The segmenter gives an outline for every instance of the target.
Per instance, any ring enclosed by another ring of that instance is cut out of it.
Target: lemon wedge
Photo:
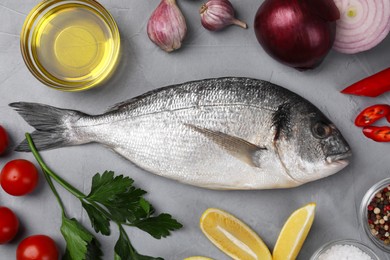
[[[275,246],[273,253],[273,260],[291,260],[296,258],[309,232],[312,225],[314,219],[315,213],[316,203],[309,203],[309,204],[293,212],[284,225],[280,233]]]
[[[186,258],[183,260],[214,260],[212,259],[207,257],[199,256],[193,256],[191,257]]]
[[[232,215],[224,211],[213,208],[209,208],[202,214],[200,221],[200,227],[202,231],[211,242],[227,255],[236,260],[272,260],[272,257],[268,248],[256,233],[249,228],[248,226]]]

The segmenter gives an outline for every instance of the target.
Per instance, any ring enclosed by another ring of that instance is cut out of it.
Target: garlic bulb
[[[150,39],[164,51],[169,52],[180,48],[187,31],[186,21],[181,11],[178,7],[175,0],[162,0],[160,4],[152,14],[148,22],[147,27],[147,32]]]
[[[203,4],[200,9],[201,22],[204,28],[209,30],[214,31],[220,30],[230,25],[234,24],[239,26],[243,28],[247,28],[248,27],[246,23],[235,18],[234,14],[234,10],[232,4],[227,0],[210,0]]]

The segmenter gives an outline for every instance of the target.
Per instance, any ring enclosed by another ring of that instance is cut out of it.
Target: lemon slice
[[[191,257],[186,258],[183,260],[214,260],[212,259],[207,257],[199,256],[193,256]]]
[[[297,256],[309,232],[313,222],[315,214],[316,203],[311,203],[293,212],[284,225],[277,240],[273,253],[273,260],[277,260],[296,259]]]
[[[204,212],[200,220],[200,227],[202,231],[211,242],[227,255],[236,260],[272,260],[270,252],[267,247],[257,234],[241,221],[230,214],[221,210],[213,208],[209,208]]]

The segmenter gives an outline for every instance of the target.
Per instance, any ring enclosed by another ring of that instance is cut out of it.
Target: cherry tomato
[[[16,258],[18,260],[58,260],[59,256],[59,252],[54,240],[49,237],[45,235],[34,235],[24,239],[17,247]]]
[[[390,113],[390,105],[380,104],[379,105],[375,105],[368,107],[361,112],[356,118],[355,121],[355,125],[361,127],[368,126],[372,124],[382,118],[387,117]]]
[[[18,219],[14,213],[13,212],[13,211],[6,207],[0,207],[0,244],[3,244],[8,242],[12,240],[16,235],[18,231],[19,227],[19,223]]]
[[[377,127],[375,126],[368,126],[363,128],[363,132],[365,136],[375,141],[380,142],[390,142],[390,127],[388,126]]]
[[[37,185],[38,179],[38,172],[35,166],[29,161],[21,159],[16,159],[18,160],[13,160],[7,163],[4,167],[1,172],[0,178],[0,182],[3,189],[9,194],[15,196],[21,196],[29,193],[33,191]]]
[[[6,131],[5,130],[1,125],[0,127],[0,155],[4,153],[6,150],[8,146],[9,142],[8,136]]]

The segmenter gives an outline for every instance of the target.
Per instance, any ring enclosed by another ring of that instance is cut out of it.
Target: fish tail
[[[76,124],[78,120],[87,115],[78,111],[62,109],[46,105],[35,103],[17,102],[9,104],[9,106],[14,108],[24,119],[25,121],[36,129],[31,135],[35,145],[38,150],[44,150],[73,145],[78,144],[87,143],[88,141],[80,140],[75,129]],[[29,152],[30,150],[26,139],[17,146],[15,150],[21,152]]]

